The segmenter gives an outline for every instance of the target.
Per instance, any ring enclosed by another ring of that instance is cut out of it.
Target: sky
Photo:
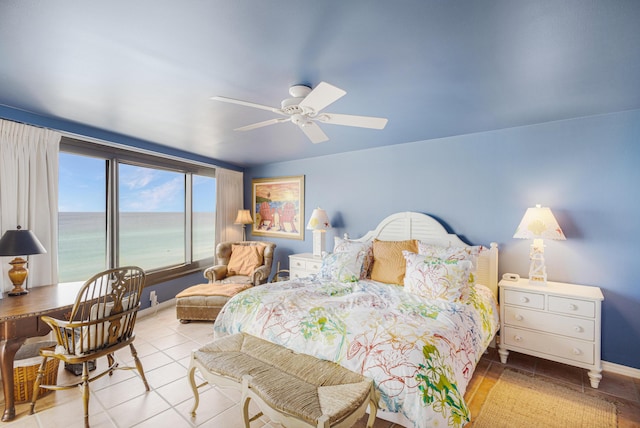
[[[184,208],[184,174],[180,173],[123,164],[119,165],[119,186],[120,196],[119,203],[121,212],[182,212]],[[105,160],[101,159],[64,153],[60,153],[59,164],[59,212],[104,212],[106,208],[106,185]],[[215,212],[215,179],[194,175],[193,194],[194,212]]]

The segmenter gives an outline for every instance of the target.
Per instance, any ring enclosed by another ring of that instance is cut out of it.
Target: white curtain
[[[220,168],[216,168],[216,227],[215,232],[216,246],[219,242],[230,241],[237,241],[242,240],[242,229],[240,225],[235,225],[234,223],[238,210],[243,208],[243,173]]]
[[[15,229],[19,225],[24,229],[32,230],[46,250],[46,254],[28,256],[29,275],[25,286],[30,287],[57,283],[58,272],[57,263],[58,185],[58,157],[61,134],[57,132],[0,119],[0,233],[4,234],[6,230]],[[2,274],[0,278],[0,291],[10,291],[13,287],[6,274],[11,267],[8,263],[14,257],[0,257],[2,265]]]

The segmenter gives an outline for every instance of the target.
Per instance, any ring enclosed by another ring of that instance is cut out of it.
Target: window
[[[176,265],[185,264],[185,174],[119,163],[119,208],[118,212],[119,236],[119,266],[134,265],[147,270]]]
[[[215,216],[216,184],[214,178],[197,175],[192,175],[193,182],[192,187],[193,202],[192,206],[193,258],[197,260],[211,256],[213,250],[215,238]]]
[[[106,196],[106,160],[74,155],[61,152],[59,158],[59,197],[58,220],[59,282],[84,281],[107,267]]]
[[[63,137],[60,154],[59,207],[59,282],[85,281],[94,274],[108,267],[134,265],[142,267],[148,274],[147,283],[156,283],[200,269],[213,261],[215,235],[215,186],[214,169],[123,150],[115,149]]]

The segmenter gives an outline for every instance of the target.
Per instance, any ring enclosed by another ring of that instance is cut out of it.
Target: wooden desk
[[[8,296],[6,292],[0,302],[0,368],[2,377],[5,402],[5,408],[2,421],[9,421],[15,419],[14,384],[13,364],[16,352],[27,338],[46,335],[50,330],[49,326],[40,320],[40,316],[45,315],[61,319],[68,319],[77,294],[82,284],[72,284],[63,286],[53,285],[31,288],[29,294],[17,296]]]

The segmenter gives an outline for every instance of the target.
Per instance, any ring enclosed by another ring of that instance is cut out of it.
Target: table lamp
[[[243,237],[243,241],[246,241],[246,225],[248,224],[252,224],[253,222],[250,212],[250,210],[246,210],[242,209],[238,211],[237,216],[234,222],[234,224],[241,224],[242,226]]]
[[[544,246],[543,239],[564,240],[566,239],[564,234],[551,211],[549,207],[542,207],[538,204],[533,208],[528,208],[513,237],[523,239],[533,239],[530,251],[530,261],[529,280],[530,284],[546,285],[547,281],[547,276],[544,255]]]
[[[306,229],[313,230],[313,257],[321,257],[323,252],[325,251],[325,235],[326,229],[331,228],[331,226],[326,211],[318,207],[319,208],[314,209],[307,225]]]
[[[24,256],[47,253],[46,251],[33,232],[29,230],[22,230],[20,226],[17,226],[17,230],[7,230],[0,240],[0,256],[17,256],[9,263],[13,266],[8,272],[9,277],[14,287],[8,294],[10,296],[16,296],[29,293],[22,286],[28,275],[28,269],[26,268],[27,260],[18,256]]]

